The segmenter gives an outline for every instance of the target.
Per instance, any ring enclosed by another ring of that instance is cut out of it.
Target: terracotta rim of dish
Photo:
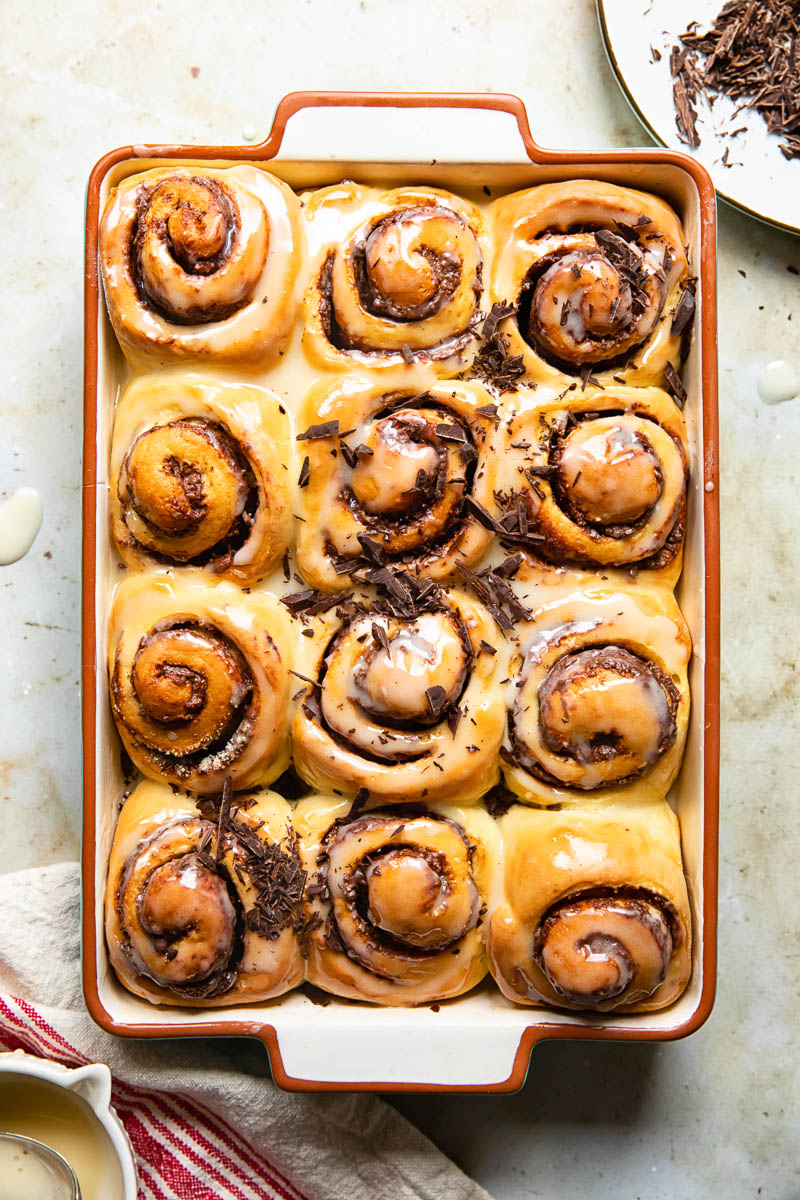
[[[282,1089],[296,1091],[455,1092],[514,1092],[524,1085],[533,1046],[547,1039],[638,1041],[672,1041],[695,1032],[709,1017],[715,996],[719,785],[719,716],[720,606],[716,320],[716,200],[713,182],[704,167],[690,156],[667,149],[634,149],[582,152],[544,149],[533,140],[524,103],[515,95],[498,93],[338,92],[301,91],[288,94],[278,104],[270,133],[262,143],[246,146],[141,145],[120,147],[103,156],[93,168],[88,185],[85,238],[82,656],[83,806],[82,880],[83,989],[87,1006],[95,1022],[106,1031],[123,1037],[257,1037],[267,1048],[274,1080]],[[691,177],[700,201],[700,255],[702,412],[705,587],[704,825],[702,918],[703,922],[702,989],[693,1013],[678,1027],[667,1030],[609,1028],[605,1025],[538,1022],[523,1029],[509,1078],[486,1086],[391,1082],[319,1081],[294,1078],[284,1070],[275,1027],[262,1021],[239,1019],[217,1020],[187,1024],[129,1023],[116,1021],[103,1006],[98,990],[96,864],[96,717],[98,698],[96,659],[97,442],[98,321],[100,298],[97,252],[101,185],[108,171],[123,161],[140,158],[181,158],[262,162],[278,155],[289,119],[303,109],[324,107],[456,108],[500,111],[514,116],[527,157],[535,164],[583,168],[596,165],[637,166],[648,164],[675,167]]]

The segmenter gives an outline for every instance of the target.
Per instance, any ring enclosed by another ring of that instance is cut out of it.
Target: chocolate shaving
[[[338,435],[339,433],[339,421],[336,419],[323,423],[309,426],[303,433],[298,434],[296,440],[300,441],[305,440],[316,440]]]
[[[306,487],[310,478],[310,460],[307,455],[304,459],[298,479],[298,485],[301,489]]]
[[[314,688],[319,688],[320,686],[319,682],[293,669],[289,668],[289,673],[300,679]]]
[[[467,495],[464,499],[464,505],[484,528],[493,532],[502,533],[503,530],[498,521],[490,514],[486,508],[471,495]]]
[[[510,578],[514,576],[524,560],[524,556],[520,553],[507,556],[503,561],[494,568],[494,575]]]
[[[537,464],[529,465],[524,468],[524,473],[532,483],[534,477],[546,478],[554,474],[557,470],[556,464],[545,463],[543,464]]]
[[[355,797],[351,805],[350,812],[351,817],[355,815],[363,809],[369,801],[370,795],[369,790],[365,787],[360,787],[357,792]]]
[[[435,719],[439,719],[447,699],[447,693],[444,687],[440,685],[434,685],[426,689],[425,694],[429,709],[431,714]]]
[[[677,336],[683,334],[694,318],[696,303],[693,287],[686,287],[674,312],[670,328],[670,334]]]
[[[343,457],[350,468],[354,468],[358,462],[358,457],[357,452],[353,449],[344,441],[340,441],[340,449]]]
[[[390,650],[389,642],[385,628],[379,624],[373,621],[371,630],[373,638],[378,644],[385,654],[389,654]]]
[[[328,611],[343,602],[350,596],[350,592],[346,589],[330,594],[321,593],[314,589],[304,589],[304,590],[281,597],[281,601],[293,615],[298,616],[314,615]]]
[[[507,788],[503,784],[498,784],[483,797],[483,803],[486,809],[492,817],[496,818],[503,815],[518,802],[518,798]]]
[[[676,124],[681,140],[693,148],[697,148],[700,144],[700,139],[696,128],[697,112],[689,96],[696,94],[693,87],[691,93],[687,84],[687,79],[683,74],[679,74],[673,85],[673,97],[676,113]]]
[[[679,375],[671,363],[667,363],[664,369],[664,373],[665,381],[669,390],[678,403],[683,406],[687,398],[687,392],[684,384]]]
[[[446,715],[446,720],[452,736],[455,737],[457,729],[463,715],[461,708],[457,705],[450,708]]]
[[[219,811],[215,860],[218,864],[224,854],[224,844],[230,812],[232,796],[232,776],[226,775],[224,782]]]
[[[377,566],[382,566],[386,564],[387,560],[387,553],[383,546],[377,541],[364,533],[358,533],[357,539],[362,548],[364,555],[368,562]]]
[[[456,442],[466,442],[466,433],[460,424],[454,424],[442,423],[435,426],[435,434],[442,440]]]

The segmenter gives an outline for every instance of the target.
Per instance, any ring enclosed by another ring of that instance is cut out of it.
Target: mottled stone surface
[[[85,182],[91,165],[109,146],[144,140],[234,141],[265,131],[279,96],[300,87],[491,89],[522,94],[540,142],[571,147],[642,144],[647,137],[627,110],[606,64],[590,0],[523,6],[514,0],[433,5],[428,0],[282,3],[235,0],[220,9],[75,0],[70,6],[38,0],[7,10],[0,53],[5,146],[0,158],[4,284],[1,296],[3,346],[0,494],[35,485],[44,496],[44,525],[28,558],[1,571],[0,797],[5,870],[76,856],[80,832],[79,606],[82,217]],[[800,242],[723,207],[720,249],[720,323],[724,626],[720,967],[719,1000],[708,1026],[686,1042],[661,1046],[551,1044],[535,1051],[528,1083],[521,1095],[503,1098],[402,1097],[396,1103],[500,1199],[546,1196],[547,1200],[669,1200],[719,1195],[787,1200],[800,1194],[790,1117],[798,1112],[797,1072],[791,1064],[791,1021],[797,1022],[798,785],[796,759],[798,694],[797,454],[800,400],[769,409],[757,399],[757,373],[772,358],[800,359],[800,285],[786,265],[800,265]],[[256,1046],[235,1053],[245,1067],[264,1068]]]

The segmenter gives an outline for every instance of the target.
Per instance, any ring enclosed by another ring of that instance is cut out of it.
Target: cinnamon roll
[[[491,642],[499,640],[495,625],[483,607],[455,591],[446,597],[428,592],[416,611],[393,600],[391,590],[386,600],[339,605],[336,613],[311,619],[312,638],[307,638],[302,676],[310,682],[291,727],[295,769],[313,788],[359,794],[365,804],[440,799],[474,800],[497,781],[497,757],[503,732],[504,706],[495,682],[499,671]]]
[[[490,915],[487,947],[492,974],[504,994],[515,1003],[552,1006],[587,1012],[643,1012],[661,1009],[675,1001],[686,988],[691,972],[691,916],[682,865],[678,821],[668,804],[664,801],[546,813],[516,806],[499,820],[504,842],[503,898]]]
[[[657,388],[629,388],[616,385],[604,390],[592,388],[547,398],[538,390],[498,427],[492,452],[498,461],[497,485],[486,505],[511,544],[526,551],[532,573],[547,583],[565,574],[563,567],[580,567],[608,579],[643,575],[643,581],[674,586],[680,574],[685,525],[688,460],[686,428],[682,414],[667,393]]]
[[[598,381],[603,387],[619,383],[646,385],[675,380],[681,358],[682,338],[693,312],[694,298],[689,282],[684,233],[676,213],[664,202],[651,195],[599,181],[573,180],[536,187],[503,197],[490,207],[494,244],[491,298],[511,308],[500,324],[500,333],[508,338],[509,355],[521,355],[527,380],[563,387],[577,379]]]
[[[467,991],[484,977],[483,919],[500,846],[495,823],[483,809],[442,806],[352,814],[349,801],[327,796],[311,796],[299,804],[295,817],[308,879],[309,981],[337,995],[388,1005],[411,1005],[444,999]]]
[[[536,611],[527,630],[522,631],[521,649],[512,668],[514,698],[509,712],[507,742],[502,751],[506,785],[526,803],[544,806],[594,798],[611,801],[631,796],[654,799],[665,796],[679,769],[688,725],[689,697],[687,671],[691,650],[690,633],[671,594],[663,590],[595,590],[555,596]]]
[[[355,366],[384,370],[414,363],[427,363],[438,376],[452,376],[467,366],[474,351],[474,325],[480,305],[484,251],[483,219],[478,210],[461,198],[440,189],[406,187],[385,192],[350,182],[312,192],[304,207],[310,242],[320,244],[305,302],[304,346],[309,357],[321,366],[345,371]]]
[[[114,600],[109,629],[109,667],[111,706],[120,736],[132,761],[147,777],[183,785],[201,793],[219,792],[227,775],[236,789],[274,780],[288,764],[287,719],[291,638],[290,617],[268,593],[246,594],[232,583],[211,583],[202,572],[185,572],[179,577],[158,573],[130,578],[121,585]]]
[[[289,416],[272,391],[238,383],[222,383],[195,374],[140,377],[126,389],[117,409],[111,455],[110,508],[113,537],[120,555],[130,567],[144,568],[155,563],[196,565],[246,586],[264,577],[284,553],[291,537]]]
[[[305,878],[286,800],[268,791],[250,797],[226,794],[201,805],[185,793],[161,784],[142,782],[134,790],[122,808],[112,847],[106,891],[106,936],[111,962],[121,983],[133,993],[155,1003],[183,1006],[217,1006],[270,999],[298,986],[305,972],[297,935],[304,922],[302,900]]]
[[[303,252],[298,200],[287,185],[257,167],[244,165],[221,169],[177,167],[155,169],[124,179],[109,195],[100,227],[100,264],[110,318],[121,347],[135,367],[195,359],[219,362],[264,364],[275,358],[285,345],[295,315],[295,287]]]
[[[300,510],[303,520],[298,533],[298,565],[306,581],[321,589],[341,588],[342,578],[366,566],[396,565],[411,573],[439,580],[452,576],[457,563],[472,565],[481,558],[493,536],[473,515],[470,502],[490,503],[496,469],[495,459],[484,452],[484,444],[496,421],[496,407],[480,385],[440,383],[422,393],[404,387],[387,393],[384,388],[353,377],[312,385],[300,412],[298,443],[303,462],[300,474]]]

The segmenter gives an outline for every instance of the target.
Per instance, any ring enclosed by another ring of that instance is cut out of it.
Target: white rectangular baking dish
[[[706,1019],[713,1003],[715,966],[718,757],[719,594],[716,397],[715,197],[706,172],[688,157],[658,149],[580,153],[543,150],[531,140],[524,104],[515,97],[494,95],[294,93],[280,102],[269,138],[257,147],[135,146],[113,151],[96,165],[90,181],[87,210],[84,499],[84,991],[92,1015],[105,1029],[124,1036],[256,1036],[266,1044],[277,1083],[298,1090],[449,1090],[514,1091],[524,1082],[533,1045],[555,1037],[665,1041],[691,1033]],[[490,186],[493,195],[563,178],[597,178],[660,194],[678,210],[686,229],[691,272],[698,277],[698,316],[684,375],[689,397],[685,410],[691,449],[691,474],[684,572],[676,594],[695,641],[691,666],[692,714],[685,761],[671,796],[681,820],[684,859],[694,920],[693,975],[688,989],[674,1006],[651,1014],[594,1017],[513,1006],[489,983],[433,1010],[377,1008],[335,999],[321,1007],[299,991],[269,1003],[208,1010],[158,1008],[122,989],[109,966],[104,941],[102,908],[106,866],[123,783],[118,742],[107,699],[106,644],[109,597],[118,573],[108,534],[107,466],[115,401],[126,370],[103,305],[97,270],[97,226],[110,187],[127,175],[167,164],[233,165],[240,162],[260,163],[298,190],[350,179],[367,182],[432,184],[468,194]],[[291,143],[284,137],[288,118],[293,117]]]

